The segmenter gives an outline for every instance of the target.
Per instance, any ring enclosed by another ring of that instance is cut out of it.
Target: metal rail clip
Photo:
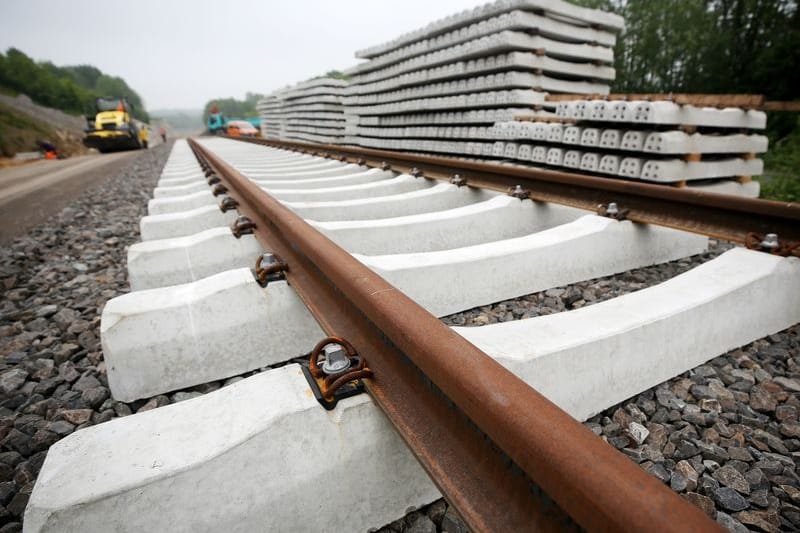
[[[517,198],[521,200],[525,200],[530,197],[531,191],[527,189],[523,189],[520,184],[516,186],[507,190],[507,194],[513,197]]]
[[[350,343],[343,338],[332,336],[322,340],[315,346],[310,355],[309,361],[301,367],[315,397],[326,410],[334,409],[339,400],[356,395],[364,391],[362,379],[372,377],[372,372]],[[324,352],[325,358],[320,367],[319,358]]]
[[[455,185],[458,187],[467,186],[467,179],[458,174],[454,174],[450,179],[450,183]]]
[[[289,268],[287,263],[278,256],[269,252],[265,252],[256,260],[255,271],[255,278],[263,288],[271,281],[275,281],[285,279],[285,273]]]
[[[218,196],[226,193],[229,190],[221,183],[216,183],[211,191],[213,196]]]
[[[763,236],[756,233],[752,232],[747,234],[745,242],[745,246],[749,249],[758,250],[772,254],[787,257],[792,255],[796,255],[800,256],[800,242],[791,243],[780,240],[777,234],[773,233],[769,233]]]
[[[225,196],[222,200],[220,204],[220,208],[223,213],[234,209],[238,207],[238,202],[233,198],[229,196]]]
[[[231,230],[233,234],[237,239],[246,234],[253,234],[256,225],[248,216],[240,215],[236,220],[232,226]]]
[[[614,219],[620,221],[625,220],[630,211],[631,210],[626,209],[620,210],[618,206],[615,202],[610,202],[607,204],[602,204],[598,205],[597,210],[598,215]]]

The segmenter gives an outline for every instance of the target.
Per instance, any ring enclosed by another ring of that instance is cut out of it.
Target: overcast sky
[[[483,0],[293,0],[285,1],[227,0],[139,0],[135,2],[76,0],[0,0],[0,50],[15,47],[37,60],[48,60],[57,65],[91,64],[110,74],[123,77],[143,98],[148,109],[179,108],[200,108],[211,98],[233,96],[241,99],[246,91],[263,93],[335,69],[344,69],[356,64],[355,51],[384,42],[437,19],[487,2]]]

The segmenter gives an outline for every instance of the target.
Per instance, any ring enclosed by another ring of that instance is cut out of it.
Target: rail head
[[[328,334],[346,338],[367,361],[374,375],[364,385],[445,496],[474,531],[510,531],[584,529],[600,531],[722,531],[702,511],[692,506],[469,342],[351,256],[200,143],[189,140],[194,153],[220,177],[242,213],[253,220],[258,241],[289,264],[286,278]]]

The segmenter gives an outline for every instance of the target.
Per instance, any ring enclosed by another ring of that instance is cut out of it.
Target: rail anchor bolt
[[[351,364],[350,360],[343,347],[337,344],[332,344],[325,347],[323,351],[325,355],[325,360],[322,366],[322,372],[328,376],[332,375],[339,374],[350,368]]]
[[[516,185],[515,187],[507,189],[508,194],[513,197],[517,198],[521,200],[527,200],[530,196],[530,190],[523,189],[521,185]]]
[[[237,201],[233,198],[229,196],[225,196],[222,200],[220,204],[220,208],[223,213],[235,209],[239,205]]]
[[[252,234],[256,226],[252,220],[246,216],[240,215],[236,220],[232,226],[231,229],[232,232],[237,239],[246,234]]]
[[[747,234],[745,241],[745,246],[749,249],[756,250],[784,257],[795,256],[800,257],[800,241],[796,242],[791,242],[783,241],[774,233],[769,233],[763,236],[752,232]]]
[[[779,246],[778,235],[774,233],[767,233],[760,244],[761,248],[767,250],[776,250]]]
[[[602,204],[598,205],[597,212],[598,215],[614,219],[620,221],[625,220],[630,210],[624,209],[619,209],[618,205],[614,202],[610,202],[606,205]]]
[[[269,252],[265,252],[257,259],[255,267],[255,275],[256,279],[263,288],[270,282],[285,279],[285,273],[288,269],[288,264],[275,254]]]
[[[452,184],[458,186],[456,187],[461,187],[467,185],[467,179],[458,174],[456,174],[451,177],[450,182]]]

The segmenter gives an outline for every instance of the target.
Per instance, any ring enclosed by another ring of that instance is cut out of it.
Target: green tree
[[[258,113],[256,109],[256,105],[259,100],[263,98],[263,94],[257,93],[247,92],[244,100],[240,100],[233,98],[221,98],[213,99],[206,103],[204,107],[203,118],[204,122],[208,118],[212,106],[216,105],[220,112],[227,117],[238,117],[243,118],[258,117]]]
[[[0,53],[0,85],[13,91],[26,94],[38,103],[72,113],[94,114],[94,101],[97,96],[125,96],[134,106],[133,115],[143,121],[150,121],[141,98],[122,78],[106,75],[95,67],[88,65],[58,67],[49,62],[36,62],[18,49],[10,48],[5,55]]]

